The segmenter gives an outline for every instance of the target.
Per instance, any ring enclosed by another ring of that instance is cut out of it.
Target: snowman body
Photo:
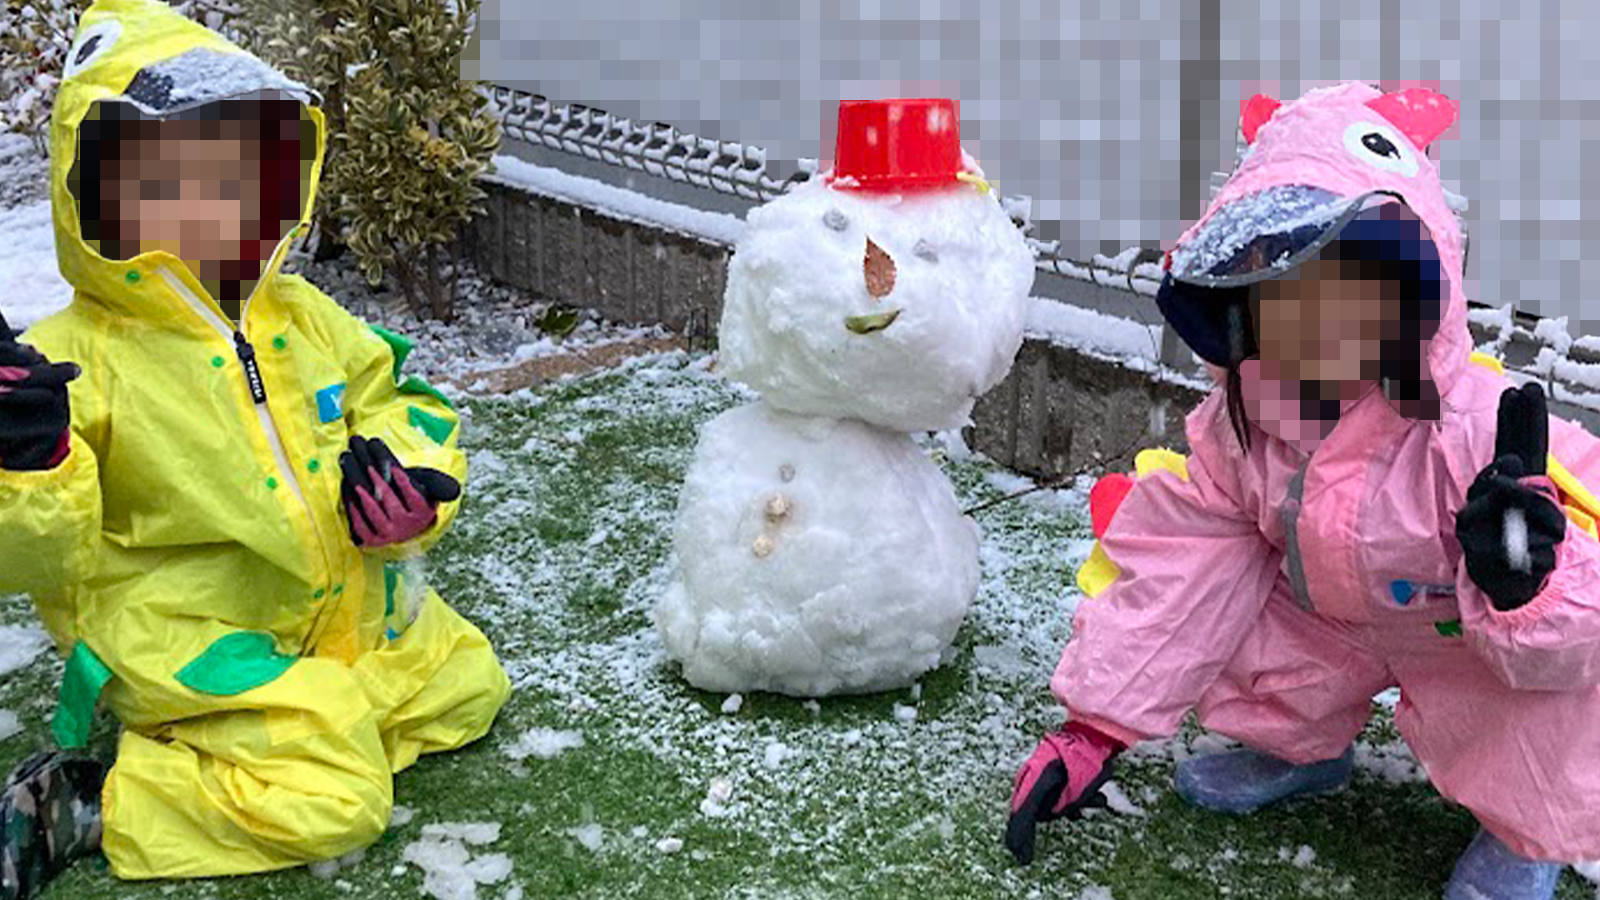
[[[762,690],[802,697],[904,688],[943,661],[978,590],[978,526],[962,514],[949,481],[908,434],[967,425],[976,398],[1003,379],[1020,346],[1033,269],[1033,254],[994,196],[965,184],[899,195],[850,191],[812,181],[752,212],[730,264],[719,343],[721,371],[761,393],[762,401],[728,411],[704,427],[679,500],[674,546],[677,569],[654,617],[670,656],[681,663],[688,682],[703,689],[732,692]]]

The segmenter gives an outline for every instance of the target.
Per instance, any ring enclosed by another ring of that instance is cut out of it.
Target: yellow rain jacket
[[[424,753],[456,748],[484,735],[509,692],[509,681],[482,633],[414,581],[409,591],[396,561],[423,553],[452,522],[460,502],[443,504],[434,528],[408,545],[366,553],[353,545],[340,499],[339,457],[352,435],[383,438],[405,465],[433,467],[466,482],[456,414],[442,395],[400,372],[409,343],[366,327],[303,279],[278,272],[292,232],[280,244],[235,324],[176,256],[156,250],[125,261],[106,259],[81,229],[75,168],[80,124],[103,103],[130,103],[157,116],[268,88],[312,95],[217,35],[152,0],[101,0],[83,15],[53,113],[51,187],[59,266],[76,291],[71,307],[28,330],[23,338],[55,361],[76,361],[84,372],[71,386],[71,454],[53,471],[0,472],[0,592],[27,591],[69,663],[53,728],[62,745],[81,745],[100,696],[125,726],[103,796],[106,855],[120,878],[230,875],[292,866],[352,852],[381,836],[392,809],[392,775]],[[308,101],[301,110],[316,145],[304,152],[301,229],[313,205],[324,140],[322,114]],[[245,344],[254,350],[260,389],[247,376]]]

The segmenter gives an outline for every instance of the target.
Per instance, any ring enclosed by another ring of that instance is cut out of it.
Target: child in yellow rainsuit
[[[371,844],[387,827],[393,802],[392,776],[427,753],[449,750],[483,737],[510,692],[509,681],[484,635],[431,591],[408,590],[396,562],[423,553],[453,521],[466,468],[455,413],[441,394],[400,372],[409,343],[364,325],[303,279],[278,271],[292,236],[307,226],[326,140],[315,94],[155,0],[100,0],[82,16],[53,113],[51,189],[60,270],[76,289],[73,305],[13,341],[0,332],[0,592],[28,591],[68,662],[53,730],[63,747],[81,746],[100,699],[124,724],[112,768],[60,753],[30,759],[0,791],[0,900],[29,896],[75,857],[101,846],[117,877],[132,879],[230,875],[284,868],[339,856]]]

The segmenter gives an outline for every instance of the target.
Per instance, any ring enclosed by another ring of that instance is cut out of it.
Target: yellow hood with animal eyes
[[[162,268],[185,269],[179,259],[165,251],[151,251],[126,260],[109,260],[84,236],[75,182],[81,127],[86,119],[98,114],[97,102],[123,102],[136,107],[142,115],[160,117],[264,90],[279,90],[302,99],[303,113],[314,125],[315,152],[303,154],[300,223],[307,224],[314,205],[326,140],[323,114],[316,106],[315,92],[279,72],[215,32],[179,14],[159,0],[99,0],[84,12],[67,59],[51,119],[51,192],[58,263],[63,277],[81,293],[136,317],[159,312],[126,296],[127,284]],[[289,240],[285,239],[263,269],[261,280],[268,281],[280,265]]]

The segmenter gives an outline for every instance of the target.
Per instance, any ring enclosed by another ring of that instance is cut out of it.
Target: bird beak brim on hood
[[[1250,285],[1281,276],[1320,254],[1332,242],[1359,230],[1370,241],[1378,229],[1391,236],[1400,249],[1408,237],[1428,239],[1425,227],[1396,192],[1376,191],[1345,197],[1321,188],[1304,185],[1279,185],[1244,196],[1217,209],[1191,237],[1169,255],[1167,269],[1156,298],[1165,319],[1203,360],[1228,368],[1257,353],[1253,334],[1241,326],[1247,319]]]

